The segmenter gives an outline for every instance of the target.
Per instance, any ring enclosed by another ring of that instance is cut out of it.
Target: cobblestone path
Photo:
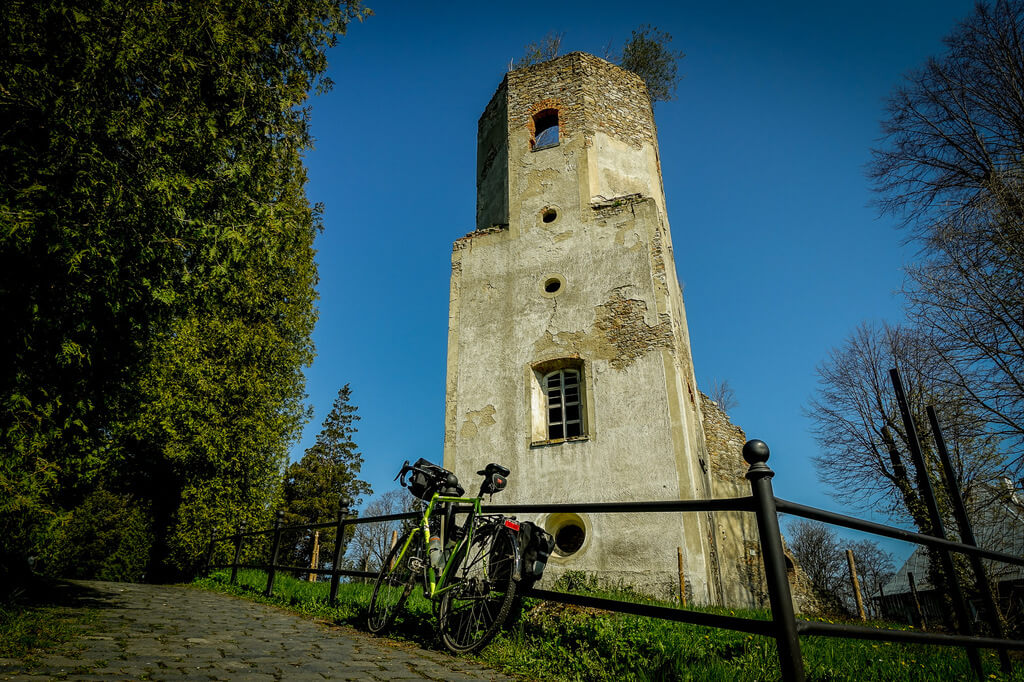
[[[352,629],[315,622],[276,608],[225,595],[185,587],[87,581],[76,581],[72,603],[99,609],[99,618],[75,640],[41,657],[39,666],[30,668],[16,661],[0,660],[0,680],[22,681],[48,679],[89,680],[220,680],[255,681],[356,680],[512,680],[471,661],[374,637]]]

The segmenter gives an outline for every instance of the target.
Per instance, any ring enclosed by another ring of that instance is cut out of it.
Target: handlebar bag
[[[441,487],[446,484],[449,475],[448,471],[421,458],[413,465],[408,487],[411,494],[422,500],[430,501],[434,494],[438,492]]]

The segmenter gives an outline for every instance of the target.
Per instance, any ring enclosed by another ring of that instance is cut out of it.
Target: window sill
[[[530,150],[534,152],[555,148],[561,144],[557,142],[555,143],[542,146],[535,146]],[[546,442],[545,440],[540,442]],[[563,440],[565,439],[560,439]]]
[[[589,435],[581,435],[567,438],[540,440],[531,442],[530,447],[542,447],[572,442],[589,441]]]

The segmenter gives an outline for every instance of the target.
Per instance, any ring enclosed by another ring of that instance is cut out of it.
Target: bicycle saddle
[[[484,480],[481,485],[480,494],[481,497],[485,494],[491,495],[504,489],[507,484],[507,477],[510,471],[507,467],[494,463],[490,463],[484,469],[477,472],[480,475],[484,476]]]
[[[510,473],[510,469],[496,463],[489,463],[484,469],[477,472],[478,475],[485,476],[489,476],[494,473],[498,473],[501,477],[507,477]]]

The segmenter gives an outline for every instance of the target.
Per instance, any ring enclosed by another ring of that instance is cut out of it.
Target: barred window
[[[576,437],[583,435],[582,406],[580,392],[580,382],[579,371],[575,369],[559,369],[545,375],[543,382],[544,389],[547,399],[547,418],[548,438],[552,440]]]

